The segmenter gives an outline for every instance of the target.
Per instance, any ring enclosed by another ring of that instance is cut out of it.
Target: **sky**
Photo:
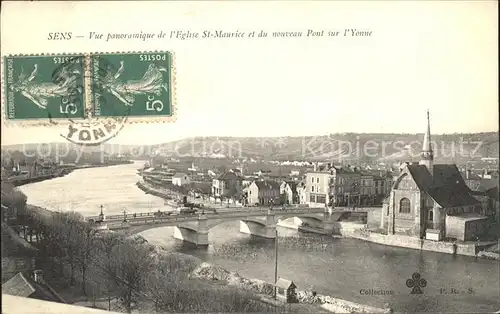
[[[411,1],[401,2],[391,1],[243,2],[131,2],[11,2],[2,5],[1,50],[3,55],[25,53],[71,53],[168,50],[175,52],[177,121],[173,123],[129,123],[108,143],[131,144],[153,144],[194,136],[292,136],[321,135],[344,132],[391,133],[424,133],[426,124],[426,109],[430,110],[433,133],[498,131],[498,29],[496,1]],[[215,30],[250,32],[263,30],[269,34],[268,38],[209,40],[88,40],[88,32],[117,33],[173,31],[172,30],[198,31]],[[61,127],[30,127],[20,124],[7,126],[2,111],[2,144],[64,141]],[[309,30],[340,31],[337,37],[272,38],[272,31],[301,31],[305,34]],[[87,38],[49,42],[47,34],[56,31],[69,31]],[[343,37],[345,29],[372,31],[370,37]]]

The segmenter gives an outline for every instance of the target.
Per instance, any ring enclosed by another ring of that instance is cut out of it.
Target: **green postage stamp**
[[[34,120],[69,119],[83,119],[85,115],[85,107],[86,103],[84,82],[85,70],[85,57],[80,55],[43,55],[39,56],[9,56],[4,59],[4,89],[5,115],[8,120]]]
[[[91,65],[93,97],[93,114],[97,117],[105,117],[126,116],[133,119],[143,117],[171,117],[173,112],[172,103],[173,98],[172,91],[172,55],[166,51],[156,53],[136,53],[102,54],[91,56]]]
[[[76,55],[65,54],[51,55],[20,55],[4,57],[3,71],[4,77],[3,112],[5,120],[19,124],[53,124],[56,120],[81,121],[98,118],[106,119],[115,118],[125,118],[127,122],[166,122],[175,121],[175,76],[174,55],[169,52],[146,52],[126,53],[99,53]]]

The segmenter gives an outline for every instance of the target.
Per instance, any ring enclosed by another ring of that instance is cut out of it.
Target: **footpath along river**
[[[319,293],[379,307],[387,303],[397,312],[490,312],[500,310],[499,262],[482,259],[383,246],[354,239],[329,237],[299,232],[291,229],[279,228],[279,276],[294,281],[300,290],[314,290]],[[108,167],[77,170],[67,176],[20,187],[28,197],[28,202],[48,209],[65,211],[74,210],[86,216],[98,214],[100,205],[104,206],[105,214],[121,214],[125,209],[128,213],[167,209],[162,199],[144,193],[134,185],[140,178],[136,173],[143,163],[137,162],[133,164]],[[210,230],[209,239],[211,245],[206,249],[197,249],[172,238],[173,228],[168,227],[149,230],[140,234],[150,242],[168,249],[190,254],[246,277],[272,281],[274,277],[274,241],[255,238],[239,233],[239,221],[219,225]],[[428,284],[422,288],[423,294],[412,294],[405,281],[418,271]]]

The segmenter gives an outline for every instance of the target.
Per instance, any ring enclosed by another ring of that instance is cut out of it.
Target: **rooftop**
[[[417,164],[408,164],[407,167],[409,172],[415,181],[419,189],[424,191],[443,207],[454,207],[480,204],[471,194],[471,191],[463,179],[455,164],[441,164],[433,166],[433,175],[431,175],[426,166]]]
[[[466,221],[483,220],[488,218],[488,217],[474,213],[460,213],[462,214],[451,216],[448,217],[453,217],[460,220]]]
[[[9,226],[3,222],[1,222],[1,253],[2,257],[31,257],[36,255],[38,251],[35,247],[30,244],[23,239]]]
[[[262,181],[254,181],[254,182],[257,186],[259,190],[273,190],[271,189],[279,190],[280,188],[280,184],[274,181],[269,180],[266,180]]]
[[[24,297],[28,297],[33,294],[36,290],[20,272],[3,284],[2,285],[2,293],[8,294],[10,295]]]
[[[2,285],[2,292],[10,295],[22,297],[31,297],[42,300],[57,302],[66,303],[49,285],[44,282],[42,283],[37,282],[32,278],[21,273],[18,273]]]
[[[238,175],[231,171],[226,171],[220,175],[217,179],[220,180],[224,181],[227,180],[241,180],[242,178],[242,177]]]
[[[296,286],[292,281],[284,279],[280,277],[280,279],[279,277],[276,283],[276,286],[282,288],[286,289],[291,288],[296,288]]]
[[[181,178],[185,176],[187,176],[187,174],[180,172],[177,173],[176,172],[174,176],[173,174],[173,178]]]

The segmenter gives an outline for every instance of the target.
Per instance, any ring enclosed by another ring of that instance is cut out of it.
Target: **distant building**
[[[243,182],[244,178],[231,171],[226,171],[212,181],[212,193],[215,197],[228,196],[230,193],[235,195],[240,193],[243,189]]]
[[[291,170],[290,172],[290,176],[292,177],[296,177],[300,176],[300,171],[298,170]]]
[[[194,163],[192,163],[190,168],[188,168],[188,171],[194,172],[198,172],[198,168],[196,167]]]
[[[299,204],[307,204],[307,186],[305,182],[303,181],[301,181],[297,183],[297,187],[296,187],[299,200]]]
[[[300,199],[298,194],[297,187],[298,182],[289,180],[287,181],[283,181],[280,186],[280,193],[281,203],[289,205],[290,204],[299,204]]]
[[[450,164],[434,165],[433,160],[433,153],[431,145],[429,117],[427,113],[428,124],[424,139],[420,163],[404,163],[389,196],[386,200],[381,215],[381,227],[386,228],[389,234],[403,233],[420,238],[427,238],[435,240],[440,240],[444,238],[461,238],[460,234],[465,234],[466,230],[458,232],[456,228],[463,228],[472,221],[476,221],[475,226],[484,222],[484,216],[480,215],[481,205],[479,201],[472,196],[472,192],[463,179],[456,165]],[[467,220],[468,224],[457,224],[461,217]],[[476,227],[482,230],[485,228]]]
[[[361,174],[360,183],[360,205],[373,205],[375,202],[375,184],[374,175],[371,173],[366,172],[362,172]]]
[[[498,218],[497,213],[499,209],[498,203],[499,195],[499,181],[494,179],[484,179],[480,178],[482,179],[476,181],[472,184],[467,184],[472,191],[471,195],[473,195],[481,204],[481,214],[485,216]]]
[[[331,164],[327,164],[326,167],[319,167],[315,164],[313,171],[306,172],[305,184],[306,182],[307,203],[312,206],[353,206],[360,205],[361,201],[361,179],[362,175],[360,169],[349,165],[345,167],[336,167]],[[374,181],[368,176],[366,176],[367,183]],[[371,186],[366,186],[366,192],[371,191]]]
[[[176,173],[176,174],[172,176],[172,183],[173,185],[182,186],[190,183],[190,179],[188,175],[184,173],[180,172],[181,173]]]
[[[279,202],[280,190],[280,186],[277,182],[269,180],[263,181],[255,181],[246,188],[245,187],[245,192],[247,196],[247,200],[249,205],[253,205],[257,204],[261,205],[278,204]]]
[[[164,156],[155,155],[149,159],[149,164],[151,168],[161,168],[168,167]]]
[[[2,282],[11,278],[19,272],[29,272],[33,270],[35,266],[35,260],[38,253],[38,250],[19,236],[12,228],[3,222],[1,222],[1,240],[2,254],[1,258],[2,268],[1,275],[2,273]]]
[[[329,191],[330,181],[333,175],[330,171],[318,171],[316,166],[314,170],[306,173],[305,181],[306,187],[306,203],[312,206],[325,206],[330,203],[330,198]]]
[[[215,172],[211,170],[207,170],[207,175],[211,177],[212,177],[212,178],[217,176]]]

